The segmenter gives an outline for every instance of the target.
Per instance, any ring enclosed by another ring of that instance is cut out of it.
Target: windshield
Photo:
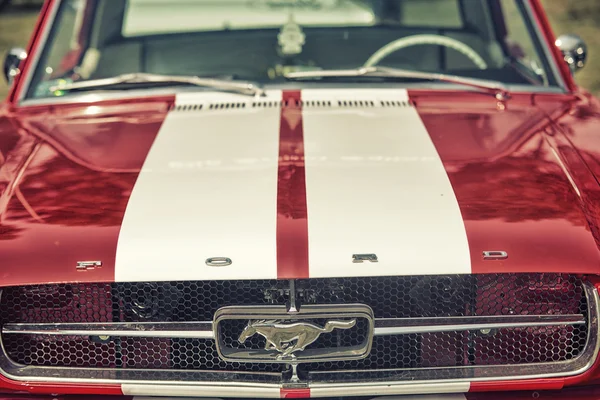
[[[29,89],[29,97],[63,96],[69,93],[55,89],[62,84],[107,78],[133,73],[207,77],[217,79],[250,81],[263,85],[285,81],[288,73],[361,68],[365,66],[378,66],[447,74],[496,81],[510,85],[553,86],[556,82],[523,0],[62,0],[47,42]],[[347,77],[341,83],[354,80],[358,83],[369,84],[368,80]],[[91,85],[85,90],[97,90]]]

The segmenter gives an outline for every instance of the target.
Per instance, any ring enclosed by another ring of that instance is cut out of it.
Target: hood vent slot
[[[343,107],[374,107],[375,105],[374,101],[370,100],[348,100],[350,101],[343,100],[339,100],[338,102],[338,106]]]
[[[301,101],[301,105],[306,108],[316,108],[331,107],[332,104],[331,101],[311,100],[307,101]]]
[[[202,109],[204,105],[200,104],[186,104],[182,105],[174,105],[171,109],[172,111],[181,112],[194,111],[198,111]]]
[[[244,102],[228,102],[200,103],[182,104],[173,106],[171,110],[177,112],[228,110],[252,108],[260,108],[264,109],[279,108],[296,108],[299,106],[303,108],[318,108],[322,109],[335,107],[340,108],[375,108],[379,107],[386,108],[405,108],[413,106],[412,102],[408,101],[394,100],[381,100],[377,101],[372,99],[350,99],[346,100],[342,99],[340,100],[301,100],[298,105],[295,101],[252,100]]]
[[[410,107],[412,106],[411,102],[407,101],[382,101],[380,102],[382,107],[394,107],[401,108]]]
[[[185,112],[196,111],[209,110],[242,109],[247,107],[247,103],[241,102],[225,102],[223,103],[212,103],[204,104],[200,103],[192,104],[186,104],[176,105],[171,108],[172,111],[179,112]]]
[[[236,102],[238,103],[211,103],[208,108],[208,109],[212,110],[223,109],[235,109],[244,108],[246,107],[246,103],[240,102]]]
[[[252,103],[252,107],[255,108],[266,108],[281,107],[283,102],[281,101],[256,101]]]

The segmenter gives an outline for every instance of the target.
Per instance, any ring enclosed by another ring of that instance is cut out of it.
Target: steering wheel
[[[371,67],[375,66],[385,58],[396,51],[412,46],[425,44],[430,45],[439,45],[451,48],[466,56],[470,60],[480,69],[487,69],[487,63],[474,49],[460,41],[446,36],[431,34],[423,34],[419,35],[414,35],[394,40],[378,50],[365,62],[364,67]]]

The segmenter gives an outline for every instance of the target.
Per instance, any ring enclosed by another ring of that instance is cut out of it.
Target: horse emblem
[[[280,353],[277,357],[279,359],[296,356],[292,353],[305,350],[305,348],[317,340],[322,333],[329,333],[336,329],[350,329],[356,325],[356,318],[348,321],[327,321],[323,328],[315,324],[307,322],[284,323],[277,320],[262,320],[250,321],[239,336],[238,341],[243,344],[249,338],[256,334],[263,336],[266,340],[265,350],[276,351]]]

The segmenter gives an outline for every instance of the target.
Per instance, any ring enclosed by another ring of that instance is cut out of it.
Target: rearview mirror
[[[574,34],[560,35],[554,44],[561,50],[565,61],[573,74],[585,66],[587,55],[587,47],[583,39],[577,35]]]
[[[27,53],[24,49],[20,48],[12,48],[5,57],[3,67],[3,71],[6,81],[10,84],[14,78],[19,72],[19,66],[22,60],[27,59]]]

